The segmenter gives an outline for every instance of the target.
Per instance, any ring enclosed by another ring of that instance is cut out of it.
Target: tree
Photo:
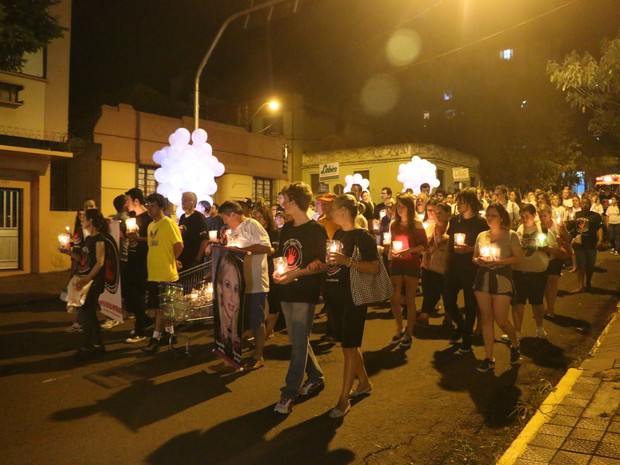
[[[601,57],[598,61],[586,51],[581,57],[575,50],[566,56],[563,63],[549,62],[547,66],[547,73],[556,87],[566,94],[566,100],[570,106],[579,110],[583,113],[590,112],[588,125],[588,129],[598,137],[605,135],[611,136],[616,146],[620,143],[620,31],[614,40],[603,40],[601,48]]]
[[[58,18],[49,14],[49,8],[59,3],[61,0],[0,0],[0,70],[16,72],[20,72],[25,62],[24,53],[34,53],[47,45],[53,40],[63,36],[63,29],[59,23]]]

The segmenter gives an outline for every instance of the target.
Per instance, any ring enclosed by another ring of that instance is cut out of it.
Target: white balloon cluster
[[[416,195],[420,193],[420,184],[427,183],[433,188],[439,188],[440,182],[436,177],[436,166],[427,160],[423,159],[416,155],[412,157],[411,161],[406,164],[401,164],[399,167],[399,173],[397,177],[398,181],[404,184],[403,191],[409,188],[411,188]]]
[[[153,154],[153,161],[162,166],[154,172],[154,177],[158,183],[157,192],[165,197],[173,204],[180,206],[183,192],[192,192],[196,194],[198,201],[205,200],[212,204],[213,200],[210,196],[217,191],[217,185],[214,178],[223,175],[225,167],[212,153],[212,147],[207,141],[208,136],[206,131],[202,129],[196,129],[191,134],[192,143],[190,146],[190,132],[184,128],[178,128],[168,139],[170,145],[163,148]]]
[[[344,193],[350,192],[353,184],[358,184],[362,186],[362,190],[367,190],[370,183],[368,179],[363,178],[361,174],[356,173],[353,175],[349,175],[345,176],[345,181],[346,185],[344,189]]]

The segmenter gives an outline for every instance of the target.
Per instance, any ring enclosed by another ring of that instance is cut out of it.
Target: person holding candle
[[[394,220],[390,226],[392,245],[390,249],[391,260],[390,265],[391,273],[391,280],[394,288],[394,292],[391,302],[392,311],[394,315],[397,332],[390,341],[394,344],[398,344],[402,348],[409,348],[412,344],[414,324],[417,316],[415,299],[420,273],[420,253],[426,249],[427,243],[426,233],[421,221],[417,217],[414,197],[406,193],[399,193],[396,197],[396,206]],[[402,300],[403,289],[407,308],[407,325],[403,329]]]
[[[310,187],[302,182],[295,182],[282,189],[282,206],[291,220],[283,225],[277,255],[286,258],[287,270],[284,274],[274,274],[274,280],[278,287],[282,310],[285,317],[288,335],[291,341],[291,358],[285,381],[285,385],[281,390],[280,400],[275,404],[274,411],[283,414],[289,414],[292,409],[292,404],[299,395],[306,396],[319,391],[324,385],[324,375],[309,343],[309,339],[314,319],[314,310],[320,293],[322,266],[325,260],[327,235],[323,226],[317,222],[308,218],[307,212],[312,195]],[[309,377],[302,385],[305,371]]]
[[[134,329],[130,333],[125,342],[131,344],[139,343],[146,340],[146,328],[151,325],[151,320],[146,313],[147,263],[147,256],[148,252],[147,237],[148,226],[152,221],[144,205],[144,194],[140,188],[132,188],[125,193],[126,207],[131,218],[135,220],[135,229],[127,230],[127,236],[129,240],[126,279],[123,285],[127,289],[126,298],[126,305],[127,311],[135,315]]]
[[[556,222],[563,223],[566,221],[566,216],[567,216],[565,207],[562,205],[560,196],[557,194],[553,194],[550,201],[554,218]]]
[[[255,349],[251,359],[244,368],[253,370],[260,368],[264,365],[263,351],[265,340],[265,310],[266,298],[269,291],[268,260],[266,256],[272,252],[270,238],[267,232],[257,220],[245,216],[243,207],[239,202],[229,200],[220,205],[219,212],[226,226],[230,228],[229,247],[232,246],[249,253],[244,258],[244,277],[245,285],[244,316],[247,327],[253,332]]]
[[[517,333],[517,338],[521,339],[521,331],[525,305],[528,300],[532,307],[536,324],[536,338],[546,338],[546,332],[543,326],[544,312],[544,297],[547,280],[547,270],[553,250],[558,246],[554,235],[547,227],[536,222],[537,213],[535,205],[526,202],[520,210],[520,215],[523,222],[516,231],[523,250],[523,260],[513,266],[513,273],[516,293],[512,308],[513,323]]]
[[[545,227],[554,234],[557,243],[557,247],[551,250],[552,256],[546,271],[547,277],[544,296],[547,304],[545,311],[545,316],[552,319],[555,317],[554,309],[557,296],[558,283],[564,260],[570,258],[573,253],[570,243],[570,236],[563,223],[559,223],[554,221],[552,208],[544,204],[538,211],[541,225]]]
[[[418,320],[423,324],[428,324],[429,316],[435,312],[435,308],[443,293],[444,284],[443,281],[448,259],[448,239],[447,228],[450,217],[450,206],[444,203],[433,204],[434,211],[433,216],[435,221],[427,228],[428,245],[423,255],[421,268],[423,296],[422,311]]]
[[[472,261],[476,239],[480,233],[488,229],[487,221],[479,213],[481,207],[476,193],[476,189],[472,187],[459,192],[456,199],[459,216],[452,217],[448,226],[447,232],[449,236],[447,265],[444,277],[444,306],[447,313],[456,325],[456,329],[450,340],[451,343],[457,343],[462,339],[459,353],[470,353],[472,334],[476,318],[476,300],[473,290],[474,279],[477,269],[476,265]],[[464,306],[464,316],[461,312],[457,303],[460,290],[463,290]]]
[[[375,206],[374,211],[373,218],[380,221],[382,220],[386,213],[386,203],[392,199],[392,189],[389,187],[383,187],[381,190],[380,195],[382,202],[376,205]],[[383,215],[380,213],[383,212]]]
[[[344,369],[343,384],[337,404],[329,413],[330,418],[339,418],[347,414],[351,407],[350,398],[371,393],[372,387],[364,363],[361,347],[367,309],[366,305],[356,306],[353,302],[350,279],[350,269],[355,269],[362,273],[376,274],[379,270],[378,257],[375,241],[366,230],[356,227],[355,220],[357,213],[357,201],[348,193],[334,199],[333,221],[341,227],[334,235],[334,240],[339,242],[342,250],[338,251],[338,247],[328,250],[326,277],[324,291],[325,300],[332,310],[331,321],[335,339],[341,343],[344,359]],[[358,258],[352,258],[356,247],[358,251]],[[353,389],[356,378],[358,382],[357,387]]]
[[[74,355],[75,360],[82,362],[103,356],[105,352],[98,319],[97,320],[98,298],[104,290],[105,282],[105,236],[109,230],[109,224],[98,209],[90,208],[85,211],[81,218],[81,227],[86,236],[78,254],[65,248],[60,251],[69,254],[77,263],[76,274],[79,278],[75,285],[78,291],[90,283],[81,311],[83,315],[84,339],[83,345]]]
[[[517,234],[510,229],[512,223],[506,209],[499,203],[491,203],[487,209],[485,220],[490,228],[477,236],[472,260],[474,264],[478,265],[474,281],[474,292],[481,314],[482,330],[485,352],[485,358],[476,369],[482,373],[494,369],[495,365],[493,350],[495,340],[494,331],[494,322],[507,333],[511,342],[510,351],[510,364],[517,364],[520,359],[520,343],[514,327],[510,322],[508,316],[510,303],[514,290],[512,279],[512,266],[518,264],[522,258],[522,250]]]
[[[202,263],[209,240],[208,235],[208,228],[206,220],[203,214],[196,210],[197,202],[197,197],[195,193],[191,192],[184,192],[182,195],[181,204],[184,212],[179,219],[179,226],[182,236],[184,247],[179,257],[182,267],[180,268],[184,271]]]

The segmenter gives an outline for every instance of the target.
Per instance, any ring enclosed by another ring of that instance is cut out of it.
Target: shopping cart
[[[174,325],[177,338],[185,339],[185,356],[191,357],[189,350],[190,342],[208,333],[208,329],[186,336],[180,333],[198,325],[205,325],[213,321],[213,287],[210,278],[211,263],[208,261],[179,273],[179,279],[174,282],[159,283],[159,310],[163,312],[165,320]],[[173,352],[173,338],[170,338],[169,349]]]

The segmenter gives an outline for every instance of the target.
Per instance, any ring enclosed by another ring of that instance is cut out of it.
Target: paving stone
[[[569,438],[574,439],[580,439],[592,441],[599,441],[603,436],[605,430],[597,430],[582,428],[574,428],[572,432],[570,433]]]
[[[559,449],[566,437],[546,434],[542,434],[539,432],[532,440],[530,443],[531,445],[550,448]]]
[[[583,407],[585,408],[588,404],[591,398],[575,397],[574,395],[570,394],[563,399],[562,404],[563,405],[574,406]]]
[[[524,460],[528,460],[531,462],[541,461],[544,462],[549,463],[553,457],[556,453],[556,449],[552,449],[534,446],[528,446],[525,451],[520,458]]]
[[[605,457],[593,456],[589,464],[590,465],[620,465],[620,460],[607,457]]]
[[[620,445],[612,442],[607,442],[601,441],[598,447],[595,452],[596,455],[618,459],[620,459]]]
[[[575,384],[575,385],[582,384],[596,385],[600,384],[602,380],[600,378],[596,378],[588,376],[580,376]]]
[[[609,423],[609,419],[593,418],[582,418],[577,422],[576,427],[589,429],[600,430],[605,431]]]
[[[560,436],[565,438],[569,435],[573,428],[567,426],[546,424],[539,430],[539,434],[547,434],[556,436]]]
[[[602,442],[607,442],[615,444],[620,444],[620,434],[612,432],[608,432],[602,437]]]
[[[558,451],[554,458],[551,462],[551,464],[556,465],[588,465],[591,456],[582,454],[564,451]]]
[[[598,445],[598,441],[593,441],[581,439],[573,439],[569,438],[562,444],[561,450],[576,452],[590,455],[593,454]]]
[[[595,393],[599,386],[595,385],[582,384],[580,385],[574,385],[571,390],[571,394],[577,397],[587,398],[590,399]]]
[[[616,420],[613,420],[609,425],[607,431],[609,432],[620,433],[620,421]]]
[[[561,404],[555,410],[554,414],[557,415],[566,415],[579,416],[583,413],[585,409],[583,407],[573,406],[572,406]]]
[[[569,426],[575,426],[575,425],[580,418],[577,416],[559,415],[555,415],[547,422],[550,424]]]
[[[518,458],[514,463],[514,465],[548,465],[549,461],[532,460],[528,459]]]

